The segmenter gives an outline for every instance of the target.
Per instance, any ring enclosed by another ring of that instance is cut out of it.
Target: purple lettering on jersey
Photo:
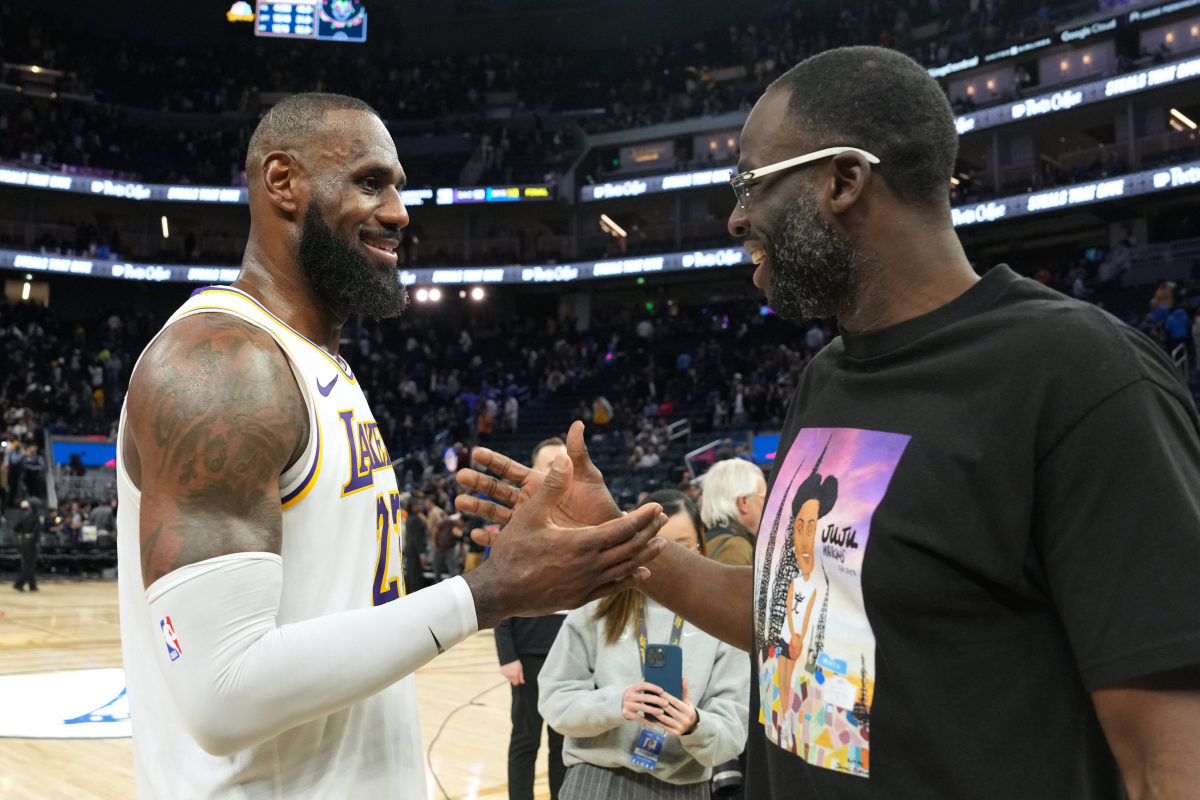
[[[344,485],[342,491],[342,497],[373,485],[373,474],[369,467],[369,463],[365,464],[359,449],[359,442],[355,427],[353,410],[339,411],[338,417],[342,420],[345,427],[346,437],[349,449],[349,462],[351,466],[351,474],[348,481]]]
[[[374,485],[373,471],[390,468],[390,458],[379,431],[377,422],[373,420],[358,422],[354,420],[355,411],[351,410],[340,411],[338,415],[344,426],[349,452],[349,460],[351,467],[351,475],[343,487],[342,497]]]

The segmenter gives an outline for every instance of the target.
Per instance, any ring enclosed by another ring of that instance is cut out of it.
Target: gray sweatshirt
[[[683,656],[683,674],[687,679],[691,700],[700,713],[696,731],[681,738],[667,732],[656,770],[650,771],[631,763],[632,750],[643,724],[625,719],[621,713],[622,698],[626,688],[642,679],[635,622],[628,626],[615,646],[604,642],[603,623],[592,618],[599,601],[569,612],[539,675],[539,711],[549,725],[564,735],[563,760],[568,767],[581,762],[600,767],[623,767],[639,772],[647,772],[670,784],[689,784],[708,780],[712,767],[738,755],[745,745],[748,727],[750,665],[747,654],[684,622],[680,644]],[[646,598],[647,637],[652,644],[668,642],[675,614]]]

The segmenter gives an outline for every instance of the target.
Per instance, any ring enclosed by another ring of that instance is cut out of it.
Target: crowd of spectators
[[[684,420],[693,434],[733,437],[727,447],[733,454],[751,431],[778,431],[795,384],[806,364],[836,332],[828,320],[795,326],[765,312],[757,295],[748,292],[718,301],[685,301],[593,309],[589,325],[527,314],[499,314],[482,305],[451,314],[418,304],[403,318],[378,322],[354,319],[344,330],[341,351],[366,386],[389,452],[398,456],[398,482],[429,522],[425,544],[424,575],[439,573],[434,559],[439,524],[454,514],[454,469],[469,464],[473,445],[512,442],[536,420],[550,435],[563,432],[572,418],[585,419],[598,454],[611,456],[605,467],[617,479],[674,485],[682,463],[672,445],[669,424]],[[0,304],[0,405],[4,444],[0,470],[0,511],[30,500],[43,523],[43,552],[78,566],[111,558],[111,479],[103,492],[77,478],[88,472],[79,464],[53,466],[41,451],[47,434],[113,436],[134,358],[167,316],[167,307],[67,321],[36,303]],[[1134,306],[1110,309],[1161,343],[1172,356],[1194,370],[1200,334],[1200,283],[1182,280],[1160,282],[1151,297],[1139,296]],[[1065,293],[1108,306],[1138,243],[1130,236],[1108,252],[1086,251],[1054,268],[1038,267],[1030,276]],[[441,537],[465,557],[468,545],[461,535],[476,523],[454,518]],[[59,507],[47,507],[47,479],[54,469]],[[465,568],[464,558],[442,554],[441,571]]]
[[[0,107],[0,158],[53,168],[70,165],[167,182],[234,184],[244,180],[241,162],[247,138],[264,106],[278,93],[310,90],[346,92],[371,101],[398,135],[470,134],[471,153],[434,155],[413,163],[409,170],[415,185],[553,181],[579,151],[582,131],[615,130],[748,108],[767,83],[804,57],[832,46],[867,43],[899,48],[925,63],[940,63],[1041,33],[1061,19],[1082,13],[1079,4],[1041,0],[860,0],[854,3],[810,4],[791,0],[692,40],[663,38],[653,46],[580,52],[551,48],[416,58],[399,44],[371,42],[368,49],[322,47],[314,43],[279,43],[252,38],[215,45],[105,39],[65,21],[53,22],[44,10],[6,8],[0,14],[0,51],[6,64],[36,64],[62,75],[49,84],[59,98],[56,102],[23,98]],[[3,80],[19,83],[12,71]]]

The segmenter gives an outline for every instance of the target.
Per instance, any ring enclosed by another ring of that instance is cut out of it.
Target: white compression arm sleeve
[[[191,734],[206,751],[224,756],[273,737],[294,726],[338,710],[382,690],[478,630],[472,592],[460,576],[377,607],[350,610],[276,627],[284,572],[280,556],[267,553],[239,553],[209,559],[172,571],[146,589],[153,626],[169,617],[178,649],[173,661],[167,647],[158,648],[159,668]]]

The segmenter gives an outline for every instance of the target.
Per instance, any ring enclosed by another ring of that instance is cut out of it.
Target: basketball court
[[[124,699],[116,581],[39,581],[39,591],[19,593],[6,586],[0,596],[0,797],[10,800],[125,800],[135,795],[127,703]],[[510,728],[510,692],[498,669],[493,633],[483,631],[419,669],[416,674],[430,800],[507,797],[506,759]],[[543,743],[536,775],[535,796],[540,800],[549,796]],[[396,797],[411,797],[400,786]]]

